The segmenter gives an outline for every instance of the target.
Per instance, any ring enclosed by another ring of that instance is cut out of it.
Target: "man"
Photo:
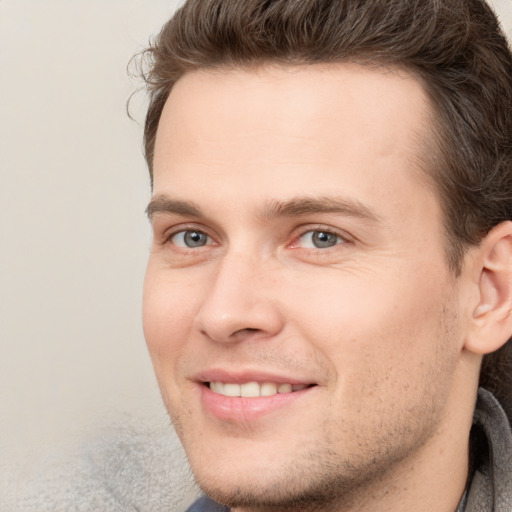
[[[147,77],[151,100],[146,122],[145,146],[154,192],[148,208],[154,234],[144,290],[144,327],[159,386],[198,483],[206,494],[189,511],[497,511],[512,511],[512,438],[504,406],[510,414],[512,301],[512,57],[492,12],[482,0],[189,0],[166,25],[148,54],[152,62]]]

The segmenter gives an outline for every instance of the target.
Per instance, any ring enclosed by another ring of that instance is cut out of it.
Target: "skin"
[[[154,235],[144,289],[144,330],[161,392],[199,484],[214,498],[239,510],[285,510],[454,511],[465,488],[468,438],[476,391],[480,356],[464,346],[474,338],[473,317],[482,295],[478,289],[482,254],[470,252],[457,279],[448,268],[439,202],[435,191],[426,185],[420,159],[422,138],[428,137],[429,103],[420,84],[405,73],[371,70],[350,63],[289,68],[268,66],[255,70],[196,71],[185,75],[176,83],[163,111],[155,147],[153,199],[149,209]],[[219,418],[206,409],[199,375],[219,370],[243,381],[244,375],[267,374],[314,384],[295,399],[262,416]],[[204,233],[204,246],[186,247],[186,230]],[[312,233],[328,232],[333,246],[316,248]]]

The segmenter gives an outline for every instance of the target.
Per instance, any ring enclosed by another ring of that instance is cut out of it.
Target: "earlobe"
[[[512,222],[506,221],[493,228],[482,241],[474,256],[478,266],[478,284],[479,300],[473,311],[472,324],[465,343],[465,348],[473,353],[484,354],[493,352],[501,347],[512,336]]]

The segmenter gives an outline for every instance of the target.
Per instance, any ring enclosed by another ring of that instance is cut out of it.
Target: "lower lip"
[[[254,421],[273,412],[277,411],[291,404],[311,392],[312,388],[306,388],[302,390],[289,393],[277,394],[266,397],[256,397],[252,398],[240,397],[229,397],[213,392],[207,385],[201,385],[201,399],[204,409],[214,417],[222,420],[240,423],[245,423]]]

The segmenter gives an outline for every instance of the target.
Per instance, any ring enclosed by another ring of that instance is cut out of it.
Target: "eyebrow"
[[[285,201],[272,201],[262,207],[257,215],[264,220],[271,220],[280,217],[304,216],[310,214],[333,213],[359,218],[377,223],[382,219],[373,209],[354,199],[325,196],[319,197],[298,197]],[[184,216],[190,216],[200,218],[204,216],[198,206],[191,202],[174,199],[165,195],[159,195],[152,199],[145,210],[150,220],[157,214],[172,214]]]
[[[367,220],[374,222],[378,222],[382,219],[373,209],[354,199],[325,196],[319,197],[297,197],[287,201],[282,202],[278,201],[273,201],[261,210],[260,214],[263,219],[271,219],[284,216],[299,216],[311,214],[326,213],[335,213]]]
[[[150,220],[157,214],[173,214],[185,216],[201,217],[202,214],[199,207],[190,202],[177,200],[164,195],[159,195],[151,200],[146,209],[146,214]]]

